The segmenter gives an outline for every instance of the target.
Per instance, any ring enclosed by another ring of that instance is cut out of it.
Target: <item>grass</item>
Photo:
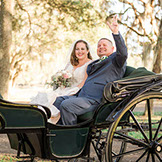
[[[30,160],[28,159],[19,159],[13,156],[9,155],[1,155],[0,153],[0,162],[17,162],[25,160]],[[36,158],[34,161],[37,162],[51,162],[51,160],[44,160]]]
[[[162,112],[155,112],[154,115],[158,116],[162,116]]]
[[[127,134],[137,139],[142,139],[143,137],[143,136],[140,132],[135,131],[131,132],[130,132]],[[152,121],[153,125],[152,123],[152,129],[155,128],[157,128],[159,124],[160,123],[155,123],[160,120],[155,120],[157,119],[153,120]],[[142,123],[148,123],[147,119],[143,118],[137,120],[139,121],[137,122]],[[145,131],[146,136],[149,138],[149,131]],[[159,132],[158,135],[158,137],[162,136],[162,132]],[[152,131],[153,134],[153,138],[154,136],[156,129],[155,130],[155,131]]]
[[[18,161],[18,159],[12,156],[6,155],[0,155],[0,162],[14,162]]]
[[[143,116],[144,115],[143,112],[133,112],[134,115],[139,116]],[[162,112],[154,112],[154,114],[152,115],[157,116],[162,116]]]

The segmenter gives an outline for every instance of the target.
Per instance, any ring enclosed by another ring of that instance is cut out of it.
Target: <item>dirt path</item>
[[[13,149],[10,148],[10,146],[8,138],[6,134],[0,134],[0,162],[16,162],[17,160],[17,159],[13,157],[16,157],[17,153],[17,151]],[[36,157],[35,162],[50,162],[50,159],[49,161],[40,159],[38,157],[37,159]],[[16,160],[11,160],[11,158],[14,159]],[[5,157],[5,160],[2,159]]]
[[[6,134],[0,134],[0,154],[16,154],[16,151],[12,149],[10,149],[10,145]]]
[[[7,136],[8,135],[2,134],[0,134],[0,162],[15,162],[19,161],[16,159],[15,160],[11,160],[11,158],[12,156],[12,159],[14,159],[13,157],[15,157],[17,153],[16,150],[11,149],[10,146]],[[139,157],[138,153],[134,154],[132,154],[128,156],[127,155],[126,161],[124,158],[123,162],[134,162],[134,159],[138,159]],[[51,162],[51,160],[44,160],[37,158],[36,159],[35,157],[34,162]],[[94,157],[97,155],[95,153],[93,149],[91,152],[91,156]],[[81,159],[77,162],[86,162],[86,160],[83,160]],[[143,161],[139,161],[141,162],[145,162],[147,160],[141,160]],[[68,162],[63,160],[62,160],[61,162]],[[97,160],[93,162],[98,162],[98,160]],[[5,156],[5,160],[3,160],[4,158]],[[117,146],[118,148],[118,143]]]

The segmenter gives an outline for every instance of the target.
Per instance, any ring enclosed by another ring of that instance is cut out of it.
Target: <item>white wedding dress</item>
[[[39,104],[47,107],[50,108],[52,115],[53,116],[57,116],[59,112],[59,111],[53,104],[56,98],[57,97],[59,96],[72,95],[78,92],[79,90],[80,89],[76,86],[78,85],[82,82],[85,76],[85,74],[88,64],[92,62],[92,60],[89,61],[80,67],[79,67],[74,70],[72,65],[70,63],[67,65],[65,70],[69,72],[73,75],[74,79],[73,85],[71,85],[71,87],[62,88],[60,87],[53,91],[53,90],[46,92],[38,92],[38,94],[34,97],[32,98],[30,103],[33,104]]]

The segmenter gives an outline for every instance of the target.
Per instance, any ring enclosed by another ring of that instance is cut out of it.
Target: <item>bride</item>
[[[87,77],[86,69],[87,69],[88,64],[92,62],[92,58],[89,45],[85,40],[77,40],[74,44],[72,48],[72,50],[70,54],[70,61],[66,66],[64,70],[65,70],[72,74],[74,80],[71,86],[72,87],[67,87],[63,89],[60,87],[53,91],[47,93],[39,92],[36,97],[32,98],[31,102],[30,103],[34,104],[38,104],[43,105],[51,109],[52,116],[58,116],[59,112],[59,111],[53,104],[56,98],[56,97],[64,95],[72,95],[78,92],[83,85]]]

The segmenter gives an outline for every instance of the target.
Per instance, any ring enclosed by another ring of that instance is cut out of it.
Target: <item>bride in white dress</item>
[[[72,95],[78,92],[83,85],[87,77],[86,69],[87,69],[88,64],[92,62],[92,56],[91,56],[89,44],[84,40],[79,40],[74,43],[71,54],[70,55],[70,61],[66,66],[64,70],[65,70],[72,74],[74,80],[73,84],[69,87],[63,88],[59,87],[55,90],[47,93],[43,92],[39,92],[36,97],[32,98],[31,102],[30,103],[34,104],[38,104],[43,105],[51,109],[52,116],[57,116],[59,113],[59,111],[53,104],[56,98],[56,97],[66,95]]]

